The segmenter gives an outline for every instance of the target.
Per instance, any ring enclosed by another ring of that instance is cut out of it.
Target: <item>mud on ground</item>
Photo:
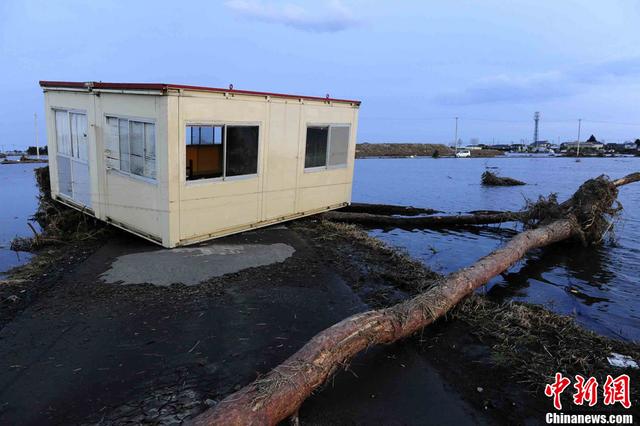
[[[292,256],[279,263],[247,269],[208,279],[198,285],[106,284],[101,277],[123,255],[154,252],[159,248],[117,231],[101,246],[76,246],[76,251],[57,252],[61,262],[51,262],[25,278],[21,285],[38,295],[8,316],[0,335],[0,424],[86,423],[91,424],[180,424],[283,361],[319,331],[356,312],[395,303],[433,284],[438,275],[425,269],[421,263],[371,237],[355,227],[310,219],[293,223],[288,227],[274,227],[224,238],[209,244],[244,245],[288,244],[295,250]],[[615,373],[601,358],[610,350],[640,357],[637,346],[600,338],[575,326],[572,321],[526,305],[500,305],[476,296],[443,320],[404,342],[371,350],[356,359],[301,407],[300,420],[307,424],[364,423],[539,424],[552,405],[539,388],[557,368],[567,374]],[[637,386],[633,387],[633,407],[638,405]],[[637,371],[625,371],[638,383]]]

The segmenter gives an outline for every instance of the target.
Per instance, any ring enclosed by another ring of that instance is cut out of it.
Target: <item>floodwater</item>
[[[444,159],[419,158],[415,159],[357,159],[353,195],[353,201],[423,206],[453,213],[474,210],[514,210],[522,208],[527,200],[556,191],[561,201],[569,196],[587,179],[603,173],[616,178],[640,169],[640,158],[584,158],[579,164],[569,158],[532,158]],[[533,252],[503,275],[491,281],[486,290],[489,295],[498,299],[526,301],[543,305],[557,312],[572,315],[581,323],[599,333],[628,340],[640,340],[640,188],[640,183],[621,188],[619,199],[625,208],[617,222],[615,242],[592,248],[559,246]],[[436,271],[447,273],[468,265],[497,247],[518,228],[513,224],[479,227],[477,231],[389,230],[373,230],[373,234],[393,245],[404,249]],[[10,242],[16,236],[28,236],[32,233],[27,223],[37,206],[37,191],[33,172],[40,164],[0,165],[0,274],[29,260],[30,254],[10,251]],[[480,175],[488,168],[496,173],[529,182],[525,187],[484,187],[480,185]]]
[[[25,263],[31,258],[30,253],[10,251],[11,240],[17,236],[30,236],[34,234],[27,224],[30,217],[36,212],[38,191],[35,182],[34,169],[44,165],[37,163],[0,165],[0,279],[5,271]]]
[[[450,213],[478,210],[515,210],[523,208],[527,199],[532,200],[555,191],[561,201],[566,199],[587,179],[603,174],[616,178],[640,170],[640,158],[583,158],[580,163],[570,158],[536,157],[480,159],[364,159],[356,161],[353,200],[359,202],[384,203],[428,207]],[[574,316],[579,323],[601,334],[627,340],[640,341],[640,183],[620,188],[619,200],[625,208],[615,224],[615,240],[600,247],[560,246],[534,251],[503,275],[492,280],[484,291],[495,299],[525,301],[542,305],[557,312]],[[516,223],[481,227],[475,232],[452,230],[446,231],[424,230],[373,230],[372,234],[420,259],[432,269],[442,273],[448,273],[469,265],[498,247],[518,229]],[[482,187],[479,176],[488,169],[498,174],[528,182],[527,186],[507,187]]]

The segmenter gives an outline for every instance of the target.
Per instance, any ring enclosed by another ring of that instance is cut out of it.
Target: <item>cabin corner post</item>
[[[59,187],[57,167],[57,160],[56,156],[57,150],[55,134],[55,117],[50,102],[50,95],[48,91],[44,89],[44,110],[46,126],[46,142],[47,148],[51,196],[54,198],[59,192]]]
[[[182,135],[180,109],[181,97],[174,93],[170,92],[162,98],[160,117],[165,129],[161,142],[162,150],[165,156],[162,186],[162,204],[166,207],[165,222],[163,226],[163,246],[170,248],[180,245],[180,187],[182,183],[181,169],[181,147]]]

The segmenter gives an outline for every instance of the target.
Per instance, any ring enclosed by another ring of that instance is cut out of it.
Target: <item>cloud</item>
[[[522,76],[506,75],[500,75],[480,80],[461,90],[440,94],[435,97],[436,102],[445,105],[465,105],[499,103],[512,103],[547,100],[574,95],[584,90],[587,86],[620,81],[628,77],[635,77],[640,76],[640,57],[617,59],[595,64],[584,65],[572,68]]]
[[[349,9],[339,0],[330,1],[323,9],[311,10],[296,4],[288,3],[277,5],[271,2],[256,0],[231,0],[226,2],[226,6],[239,15],[264,22],[280,24],[304,31],[313,32],[338,32],[358,25],[359,21],[353,15]],[[323,4],[321,1],[313,4]]]

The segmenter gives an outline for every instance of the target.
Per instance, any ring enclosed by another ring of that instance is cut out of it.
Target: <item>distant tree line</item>
[[[37,153],[37,148],[34,146],[29,146],[26,151],[27,155],[36,155]],[[44,147],[40,147],[39,150],[40,155],[48,155],[48,147],[46,146],[42,146]]]

